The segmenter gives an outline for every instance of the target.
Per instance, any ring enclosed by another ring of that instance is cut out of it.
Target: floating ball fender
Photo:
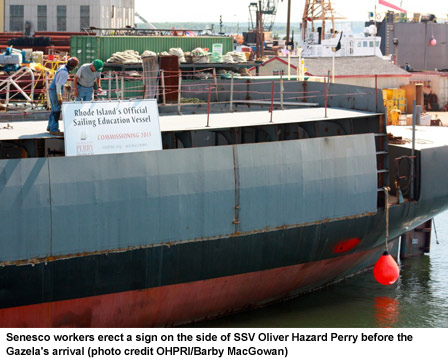
[[[400,270],[398,265],[392,256],[386,250],[380,258],[379,258],[374,267],[373,272],[375,278],[380,284],[385,285],[390,285],[394,284],[397,280],[399,276]]]
[[[433,37],[430,41],[430,45],[435,46],[437,44],[437,40],[434,38]]]

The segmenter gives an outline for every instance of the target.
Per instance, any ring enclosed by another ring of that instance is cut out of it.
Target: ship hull
[[[59,285],[70,290],[63,291],[55,284],[52,290],[55,294],[73,291],[69,299],[0,309],[0,323],[2,327],[150,327],[173,326],[213,318],[264,305],[295,296],[320,286],[340,280],[357,269],[361,269],[371,264],[374,259],[378,258],[384,249],[383,245],[377,248],[324,260],[208,279],[147,288],[122,291],[76,298],[78,287],[85,287],[85,283],[81,284],[79,280],[66,279],[67,283]],[[143,273],[146,269],[130,265],[131,270],[125,271],[122,265],[122,255],[115,254],[114,267],[123,268],[122,276],[130,276],[124,273]],[[53,272],[36,268],[36,272],[45,272],[47,277],[55,277],[54,272],[63,270],[55,267]],[[59,267],[67,267],[66,272],[71,266],[71,261],[62,261]],[[33,292],[23,281],[18,283],[28,292]],[[133,258],[137,264],[139,255],[134,254]],[[111,288],[116,277],[111,277]],[[26,273],[30,275],[31,269],[25,269]],[[16,296],[24,295],[17,291]]]
[[[351,119],[351,127],[368,133],[339,136],[342,124],[325,123],[320,127],[303,125],[306,134],[335,132],[333,136],[255,143],[97,156],[0,160],[0,266],[0,327],[107,327],[172,326],[219,316],[296,296],[348,277],[373,265],[385,248],[386,218],[379,187],[378,157],[384,155],[384,148],[377,149],[377,131],[365,128],[366,119],[359,123]],[[418,197],[403,203],[390,203],[389,238],[393,239],[423,223],[445,209],[448,203],[448,188],[439,179],[448,177],[448,147],[421,150],[417,153]],[[275,129],[249,131],[244,132],[246,138],[272,137]],[[209,141],[213,133],[204,133],[203,138]]]

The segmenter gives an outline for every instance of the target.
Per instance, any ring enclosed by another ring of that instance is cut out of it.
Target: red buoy
[[[392,256],[386,250],[378,260],[374,267],[373,271],[375,279],[382,285],[391,285],[396,282],[399,276],[400,270],[398,265]]]
[[[430,41],[430,45],[435,46],[437,44],[437,40],[434,38],[433,37]]]

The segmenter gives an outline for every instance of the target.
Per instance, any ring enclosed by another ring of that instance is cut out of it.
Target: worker
[[[59,66],[56,72],[52,82],[49,87],[49,95],[51,106],[51,111],[49,117],[47,129],[51,135],[55,135],[60,136],[64,134],[59,131],[59,123],[58,123],[61,113],[62,96],[63,94],[64,86],[68,78],[69,73],[77,67],[80,61],[75,57],[70,57],[66,64]]]
[[[74,94],[77,101],[91,101],[93,97],[93,93],[95,84],[96,83],[98,92],[102,92],[100,81],[101,75],[102,70],[104,65],[102,60],[96,58],[92,63],[84,64],[79,68],[74,78]]]

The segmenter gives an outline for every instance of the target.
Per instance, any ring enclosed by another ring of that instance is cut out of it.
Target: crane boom
[[[152,24],[149,22],[142,16],[137,12],[134,12],[134,16],[141,20],[141,21],[147,25],[149,29],[156,29],[156,27]]]
[[[305,0],[304,12],[303,12],[301,32],[302,32],[302,40],[304,40],[305,42],[308,24],[311,23],[311,31],[314,32],[314,21],[321,21],[322,25],[321,34],[321,38],[323,41],[325,34],[325,25],[326,21],[331,21],[332,29],[335,29],[334,20],[337,19],[343,19],[343,17],[335,17],[335,12],[331,4],[331,0]],[[335,35],[333,31],[333,36]]]

